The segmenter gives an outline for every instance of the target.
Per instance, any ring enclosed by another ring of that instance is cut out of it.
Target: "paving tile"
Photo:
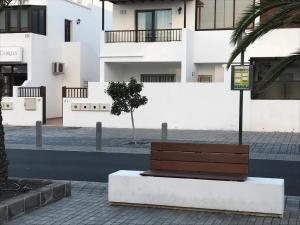
[[[110,206],[107,201],[107,184],[103,183],[81,182],[73,182],[72,185],[73,188],[71,197],[44,207],[29,214],[23,215],[8,223],[8,225],[61,225],[122,225],[197,225],[299,225],[300,221],[300,210],[299,205],[300,201],[299,197],[288,196],[286,199],[286,206],[284,218],[274,218],[236,215],[232,214],[214,213],[178,210],[161,209],[118,206]]]

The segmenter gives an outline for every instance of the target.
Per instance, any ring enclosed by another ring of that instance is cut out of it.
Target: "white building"
[[[73,99],[68,97],[64,101],[64,126],[95,126],[96,121],[101,121],[107,127],[130,127],[130,116],[125,114],[118,117],[112,115],[105,110],[101,110],[101,104],[111,104],[111,100],[104,92],[108,81],[128,81],[130,77],[135,77],[140,81],[144,82],[144,94],[148,97],[149,101],[147,105],[137,110],[135,114],[137,128],[159,128],[162,122],[168,122],[170,128],[177,129],[211,129],[238,130],[238,112],[239,92],[230,90],[230,72],[225,69],[225,65],[233,49],[229,42],[233,30],[243,11],[254,0],[160,0],[142,1],[110,0],[113,5],[113,21],[112,30],[101,31],[100,56],[100,82],[89,83],[88,98]],[[244,129],[251,131],[291,131],[300,132],[300,66],[298,61],[286,70],[278,80],[264,92],[258,95],[245,91],[244,100]],[[295,51],[300,48],[300,28],[283,28],[272,32],[260,39],[247,50],[245,56],[245,61],[253,64],[255,69],[254,84],[264,76],[266,70],[274,61]],[[239,63],[239,56],[235,62]],[[106,0],[103,5],[109,4]]]
[[[0,73],[5,77],[5,96],[3,106],[4,124],[15,125],[33,125],[38,120],[42,120],[44,110],[45,118],[53,118],[62,117],[62,87],[86,87],[88,81],[99,81],[99,62],[101,19],[101,10],[98,0],[28,0],[23,2],[22,6],[16,5],[14,0],[12,5],[4,9],[0,15]],[[39,92],[39,88],[26,88],[20,91],[19,86],[26,87],[35,87],[46,86],[46,99],[38,98],[34,100],[26,100],[21,97],[29,97],[40,96]],[[107,22],[109,23],[109,14],[107,14],[108,18]]]

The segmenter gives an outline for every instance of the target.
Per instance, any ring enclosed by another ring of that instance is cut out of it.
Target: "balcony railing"
[[[112,43],[133,42],[164,42],[181,41],[182,39],[182,29],[159,29],[155,30],[128,30],[106,31],[105,34],[105,42],[108,43]]]

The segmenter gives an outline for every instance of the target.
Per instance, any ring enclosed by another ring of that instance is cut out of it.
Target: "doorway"
[[[138,32],[138,38],[141,41],[152,42],[156,40],[156,34],[157,30],[167,29],[171,29],[172,27],[172,10],[170,9],[161,9],[157,10],[137,10],[136,13],[136,29]]]
[[[0,64],[0,76],[3,76],[4,80],[4,90],[3,96],[13,97],[13,86],[21,86],[27,79],[27,64]]]

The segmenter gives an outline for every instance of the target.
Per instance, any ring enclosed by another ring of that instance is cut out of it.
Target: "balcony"
[[[181,41],[182,39],[182,29],[157,29],[155,30],[121,30],[109,31],[105,31],[105,43],[119,43],[138,42],[166,42]]]

